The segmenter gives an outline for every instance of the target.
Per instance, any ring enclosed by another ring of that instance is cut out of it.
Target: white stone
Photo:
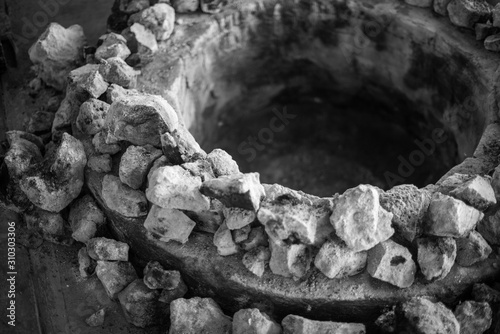
[[[328,241],[323,244],[315,258],[314,264],[323,274],[329,278],[341,278],[356,275],[363,271],[366,265],[367,259],[367,251],[355,252],[347,247],[344,243],[339,240],[334,240],[332,241]]]
[[[252,223],[256,218],[256,212],[239,208],[229,208],[223,207],[223,213],[225,218],[225,222],[227,226],[230,230],[234,230],[242,228]]]
[[[455,240],[452,238],[431,238],[421,238],[417,239],[418,251],[418,255],[417,260],[420,268],[425,278],[429,281],[444,279],[448,274],[453,266],[457,255],[457,246]]]
[[[159,3],[144,10],[140,14],[139,23],[154,33],[156,40],[163,41],[169,38],[172,33],[174,29],[175,21],[175,11],[170,5],[163,3]]]
[[[181,211],[174,209],[168,209],[162,208],[156,205],[153,205],[144,223],[144,227],[157,239],[164,242],[168,242],[172,240],[183,244],[187,242],[190,235],[196,223],[187,216]]]
[[[469,205],[472,206],[481,211],[485,210],[497,203],[494,191],[491,185],[490,180],[480,175],[476,175],[476,176],[466,182],[449,193],[454,197],[463,201]]]
[[[238,253],[239,248],[234,241],[232,237],[231,230],[229,230],[227,226],[224,222],[214,235],[213,242],[217,249],[218,254],[222,256],[227,256],[232,255]]]

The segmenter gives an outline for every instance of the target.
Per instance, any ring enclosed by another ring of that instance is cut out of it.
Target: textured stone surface
[[[92,155],[88,158],[87,167],[88,167],[93,170],[100,173],[107,173],[111,171],[112,169],[112,160],[110,155],[108,154],[100,154],[98,155]]]
[[[494,191],[497,201],[500,200],[500,165],[496,167],[492,176],[491,183],[491,185]]]
[[[196,223],[180,210],[163,208],[153,204],[144,223],[144,227],[157,239],[164,242],[168,242],[172,240],[181,243],[186,243]]]
[[[106,205],[112,210],[126,217],[138,217],[148,215],[148,203],[146,197],[143,192],[131,188],[123,184],[118,177],[109,174],[104,176],[102,183],[102,196]]]
[[[170,132],[166,132],[161,135],[161,143],[163,152],[170,162],[177,164],[194,161],[197,159],[202,159],[206,157],[206,152],[201,148],[192,135],[187,129],[184,124],[180,123],[178,128]]]
[[[456,262],[461,266],[467,267],[473,265],[478,262],[485,260],[492,253],[492,249],[481,235],[481,234],[476,231],[471,231],[467,237],[456,239],[457,247],[457,255]]]
[[[465,301],[457,306],[454,313],[456,318],[460,325],[460,334],[481,334],[491,327],[492,319],[492,311],[490,306],[487,302],[483,302]]]
[[[95,57],[97,61],[114,57],[117,57],[125,60],[131,53],[129,49],[126,44],[126,39],[122,36],[118,34],[113,33],[109,33],[100,37],[99,40],[102,44],[98,46],[95,53]]]
[[[237,253],[239,249],[235,243],[232,237],[231,230],[230,231],[225,223],[223,223],[214,235],[213,242],[217,249],[217,253],[222,256],[227,256],[232,255]]]
[[[391,226],[391,221],[393,214],[388,212],[380,206],[379,199],[379,193],[374,186],[366,185],[359,185],[358,187],[349,189],[335,201],[332,214],[330,217],[330,223],[334,226],[336,233],[349,247],[355,251],[367,250],[388,239],[394,234],[394,230]]]
[[[103,61],[99,67],[99,71],[105,81],[111,84],[116,84],[121,86],[125,88],[130,88],[135,86],[137,78],[138,72],[131,67],[122,59],[118,57],[113,57]]]
[[[243,250],[248,251],[259,246],[263,246],[267,247],[268,245],[268,238],[265,232],[263,227],[255,227],[257,228],[252,228],[248,235],[247,239],[242,242],[241,242],[240,246]]]
[[[96,274],[99,279],[103,285],[108,295],[111,299],[115,299],[120,292],[132,282],[137,279],[137,275],[135,270],[130,262],[116,261],[97,261]]]
[[[215,176],[214,172],[211,165],[207,160],[203,159],[199,159],[197,160],[192,162],[188,162],[181,165],[184,169],[188,170],[193,176],[196,176],[201,177],[202,181],[205,181],[214,178]]]
[[[481,176],[477,175],[466,182],[452,191],[451,190],[450,195],[465,202],[467,204],[474,207],[479,210],[483,211],[487,209],[496,203],[495,193],[491,185],[490,180]]]
[[[181,13],[187,13],[196,11],[199,7],[200,3],[200,0],[172,0],[171,3],[176,12]]]
[[[82,277],[86,278],[90,276],[95,272],[96,262],[96,261],[91,258],[88,253],[86,247],[81,247],[78,253],[78,255],[79,271],[81,276]]]
[[[397,333],[415,333],[438,334],[446,333],[453,334],[460,334],[460,326],[452,311],[447,308],[440,302],[434,303],[424,298],[419,297],[413,298],[398,307],[397,312],[402,319],[398,325]]]
[[[343,323],[311,320],[295,315],[288,315],[282,320],[283,334],[298,334],[321,333],[334,333],[357,334],[366,334],[366,329],[363,324],[353,323]]]
[[[104,79],[97,68],[90,71],[81,76],[77,82],[76,81],[76,86],[80,89],[88,93],[91,97],[95,98],[99,98],[103,94],[105,93],[109,85]]]
[[[88,326],[95,327],[102,326],[104,323],[106,313],[106,309],[105,308],[101,308],[101,309],[97,311],[88,317],[85,321]]]
[[[291,277],[296,280],[299,279],[305,275],[309,269],[312,259],[312,255],[308,246],[302,244],[280,245],[269,240],[269,244],[271,252],[271,257],[269,265],[271,270],[274,274],[286,277]]]
[[[58,213],[50,212],[36,208],[24,213],[23,218],[26,223],[29,230],[38,232],[42,235],[44,239],[51,241],[55,241],[59,238],[63,237],[65,233],[65,223],[63,217]]]
[[[162,151],[150,145],[138,146],[130,145],[121,158],[119,169],[119,177],[122,182],[134,189],[139,189],[143,184],[149,171],[155,160],[162,155]]]
[[[450,20],[452,23],[460,27],[469,28],[473,28],[475,23],[483,23],[487,21],[491,18],[491,6],[484,0],[451,0],[447,7],[448,12]]]
[[[129,44],[137,45],[137,51],[140,57],[150,57],[158,51],[158,45],[155,34],[150,30],[140,23],[136,22],[131,25],[130,28],[126,29],[124,35],[126,35],[128,40],[129,40]]]
[[[178,281],[171,281],[171,283],[175,283],[175,286],[173,286],[169,289],[163,289],[160,294],[159,301],[166,304],[169,304],[176,299],[181,298],[187,293],[188,289],[186,285],[180,276]]]
[[[175,21],[175,12],[173,8],[169,5],[164,3],[159,3],[142,11],[138,20],[143,26],[152,31],[155,37],[158,41],[162,41],[168,39],[172,33],[174,29]]]
[[[212,334],[231,334],[232,326],[231,318],[225,315],[217,304],[210,298],[203,298],[195,297],[190,299],[185,299],[181,298],[174,301],[170,304],[170,319],[171,323],[169,331],[169,334],[195,334],[199,333]]]
[[[87,249],[89,256],[95,260],[114,261],[128,261],[129,245],[125,243],[111,239],[102,237],[90,239],[87,243]]]
[[[258,277],[262,277],[265,270],[266,265],[269,261],[271,254],[268,248],[262,246],[258,246],[260,247],[254,248],[246,253],[243,257],[242,262],[245,267],[251,272]]]
[[[500,245],[500,209],[492,215],[486,217],[477,224],[477,230],[488,243],[493,246],[496,246]]]
[[[232,334],[281,334],[281,326],[277,323],[266,314],[259,311],[259,309],[253,308],[255,309],[242,309],[236,312],[233,317]]]
[[[425,278],[430,281],[433,280],[439,280],[446,277],[454,264],[457,254],[457,246],[454,238],[439,238],[427,237],[417,239],[418,251],[418,263]]]
[[[144,275],[143,279],[146,286],[151,289],[165,289],[170,290],[175,289],[179,284],[180,279],[181,281],[181,276],[179,271],[171,270],[165,270],[158,261],[150,261],[146,266],[143,271]]]
[[[252,223],[256,218],[256,212],[239,208],[223,208],[223,213],[225,218],[225,222],[227,226],[230,230],[234,230],[242,228]]]
[[[99,227],[106,223],[105,217],[103,213],[99,208],[92,197],[89,195],[85,195],[85,196],[75,201],[71,206],[68,221],[73,232],[71,237],[80,242],[85,243],[90,239],[94,237]]]
[[[323,274],[329,278],[341,278],[355,275],[363,271],[366,265],[367,259],[367,251],[356,252],[348,248],[342,241],[335,239],[335,240],[324,242],[315,258],[314,264]]]
[[[137,13],[138,12],[149,7],[151,5],[150,4],[149,0],[123,0],[119,2],[119,10],[124,13],[129,14]]]
[[[9,151],[6,154],[4,160],[6,166],[9,172],[9,175],[13,178],[20,178],[36,163],[42,160],[42,156],[40,151],[36,144],[28,140],[21,138],[16,138],[12,140],[11,139]]]
[[[209,153],[206,158],[211,165],[216,177],[227,175],[236,174],[240,173],[238,165],[233,159],[231,155],[230,155],[225,151],[221,149],[215,149]]]
[[[94,136],[92,140],[92,144],[93,144],[95,149],[98,153],[105,154],[113,155],[117,153],[121,150],[120,145],[116,143],[108,143],[106,142],[108,135],[107,131],[106,130],[102,130]]]
[[[95,135],[103,129],[105,122],[105,118],[110,106],[110,105],[105,102],[93,98],[83,103],[80,107],[80,110],[76,122],[78,129],[84,133],[90,135]]]
[[[242,228],[234,230],[231,231],[232,236],[235,243],[239,244],[245,241],[248,237],[250,232],[251,232],[251,228],[250,225],[247,225]]]

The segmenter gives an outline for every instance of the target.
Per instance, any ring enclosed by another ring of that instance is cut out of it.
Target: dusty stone
[[[118,57],[113,57],[103,61],[99,67],[99,71],[105,81],[111,84],[113,83],[121,86],[127,88],[135,86],[138,73],[131,67],[122,59]]]
[[[481,334],[490,328],[492,321],[492,310],[489,304],[485,302],[480,303],[472,301],[465,301],[457,306],[454,313],[455,316],[460,325],[460,334]]]
[[[172,209],[196,211],[210,210],[210,200],[201,194],[200,189],[202,183],[200,178],[192,176],[190,173],[179,166],[167,166],[157,168],[150,176],[146,193],[147,198],[153,203],[164,208]]]
[[[132,144],[141,146],[149,144],[160,148],[160,134],[166,131],[172,131],[177,128],[179,121],[177,115],[172,107],[162,97],[155,95],[145,95],[133,95],[123,99],[119,99],[112,103],[106,118],[106,126],[110,129],[110,133],[119,140],[125,140],[131,142]]]
[[[144,283],[148,288],[153,289],[165,289],[170,290],[174,289],[178,286],[181,279],[180,272],[172,270],[165,270],[159,262],[155,261],[150,261],[146,266],[143,271],[144,277],[143,276]]]
[[[181,166],[185,169],[189,171],[193,176],[196,176],[201,177],[202,181],[204,181],[215,178],[215,175],[210,163],[206,160],[204,159],[200,159],[192,162],[184,163]]]
[[[96,151],[102,154],[106,154],[113,155],[117,153],[121,150],[120,146],[116,143],[108,144],[106,142],[106,138],[107,136],[106,131],[103,130],[95,135],[92,141]]]
[[[200,0],[171,0],[173,8],[174,8],[176,12],[181,13],[185,13],[194,12],[198,10],[200,4]]]
[[[216,179],[205,181],[202,185],[200,190],[204,195],[212,197],[219,200],[228,207],[237,207],[249,210],[257,211],[260,205],[260,201],[265,195],[264,189],[260,183],[258,173],[248,173],[246,174],[236,174],[228,176],[222,176]]]
[[[225,151],[221,149],[215,149],[207,155],[207,160],[211,165],[216,177],[227,175],[237,174],[240,173],[239,168],[237,164],[233,159],[231,155],[230,155]]]
[[[99,227],[105,224],[106,220],[104,215],[90,195],[85,195],[85,196],[75,201],[70,207],[69,220],[70,225],[73,232],[72,237],[79,242],[85,243],[94,237]]]
[[[468,205],[461,201],[446,195],[435,193],[432,197],[428,212],[428,224],[426,232],[431,235],[446,237],[462,237],[468,234],[476,226],[477,222],[483,218],[484,214],[478,210]]]
[[[312,255],[308,246],[302,244],[280,245],[274,242],[270,238],[269,243],[271,252],[271,256],[269,265],[271,270],[274,274],[286,277],[292,277],[296,280],[299,279],[305,275],[309,269],[312,258]]]
[[[242,309],[236,312],[233,317],[232,334],[281,334],[281,326],[277,323],[266,314],[259,311],[259,309],[254,308],[252,309]]]
[[[120,86],[115,84],[111,84],[108,88],[106,92],[106,100],[110,105],[117,101],[117,100],[127,98],[131,96],[143,95],[134,89],[126,89]]]
[[[51,130],[53,121],[55,116],[54,113],[42,110],[38,110],[32,115],[26,128],[27,132],[34,133],[46,132]]]
[[[187,162],[194,161],[198,159],[202,159],[206,157],[206,152],[201,148],[192,135],[186,128],[184,124],[180,123],[177,129],[173,131],[163,133],[160,138],[163,151],[168,160],[175,164],[181,164]]]
[[[495,246],[500,246],[500,210],[497,210],[494,214],[486,217],[477,224],[477,230],[481,235],[490,245]]]
[[[200,7],[203,12],[213,14],[220,12],[224,6],[226,6],[228,2],[227,0],[200,0]]]
[[[295,315],[288,315],[282,320],[283,334],[298,334],[321,333],[335,333],[358,334],[365,334],[366,330],[364,324],[354,323],[344,323],[324,321],[319,321],[311,320]]]
[[[139,189],[144,183],[148,172],[155,160],[162,155],[162,151],[150,145],[140,146],[134,146],[132,145],[127,148],[121,159],[119,169],[119,177],[122,182],[134,189]]]
[[[176,241],[183,244],[187,242],[190,235],[196,223],[180,210],[163,208],[156,205],[153,205],[144,223],[144,226],[154,237],[163,242]]]
[[[120,0],[119,5],[119,10],[124,13],[128,14],[132,14],[140,11],[149,7],[150,5],[149,0]]]
[[[96,274],[99,279],[103,285],[108,295],[111,299],[115,299],[120,292],[132,282],[137,279],[137,275],[135,270],[130,262],[116,261],[97,261]]]
[[[367,272],[373,277],[383,281],[387,282],[400,288],[405,288],[410,287],[413,283],[415,278],[416,266],[408,249],[398,244],[391,240],[386,240],[368,251]]]
[[[87,278],[94,274],[96,265],[96,261],[91,258],[88,254],[87,249],[86,247],[82,247],[79,251],[78,254],[79,270],[81,277]]]
[[[417,239],[418,249],[418,263],[425,278],[430,281],[433,280],[440,280],[446,277],[454,264],[457,254],[457,246],[455,240],[452,238],[434,238],[431,237],[427,238],[421,238]]]
[[[388,212],[380,206],[379,199],[379,193],[374,186],[367,185],[359,185],[358,187],[349,189],[335,201],[332,214],[330,217],[330,223],[334,226],[336,233],[349,247],[355,251],[367,250],[388,239],[394,234],[394,230],[391,226],[392,213]]]
[[[126,33],[125,33],[129,40],[129,43],[132,43],[133,45],[137,45],[137,50],[139,55],[143,57],[149,57],[158,51],[158,46],[156,38],[154,33],[150,30],[145,27],[141,24],[136,22],[132,24]]]
[[[397,232],[407,240],[412,241],[422,233],[422,224],[429,205],[431,196],[428,191],[419,189],[413,185],[402,185],[394,187],[380,195],[380,205],[387,211],[393,214],[392,223]]]
[[[118,177],[109,174],[104,176],[102,183],[102,196],[105,203],[110,209],[126,217],[140,217],[148,214],[148,203],[146,197],[143,192],[131,188],[123,184]]]
[[[80,110],[76,122],[78,129],[84,133],[90,135],[95,135],[103,129],[106,115],[109,109],[110,105],[105,102],[98,100],[93,98],[83,103],[80,107]]]
[[[160,294],[159,301],[166,304],[170,304],[171,302],[175,300],[183,297],[187,293],[188,289],[186,285],[180,276],[179,275],[179,280],[174,282],[175,281],[171,282],[177,284],[170,289],[163,289]]]
[[[460,27],[469,28],[473,28],[475,23],[483,23],[488,21],[491,17],[491,6],[484,0],[451,0],[447,7],[449,17],[451,22],[456,25]]]
[[[500,52],[500,34],[493,34],[495,35],[491,35],[485,38],[484,43],[484,45],[485,49],[491,51],[496,52]]]
[[[30,168],[34,165],[42,160],[42,155],[37,145],[32,142],[22,138],[18,138],[11,140],[9,150],[6,154],[4,160],[6,166],[9,172],[9,175],[13,178],[19,178],[23,177]]]
[[[107,173],[111,171],[112,169],[112,160],[110,155],[108,154],[104,154],[100,155],[91,155],[88,159],[87,166],[94,171],[101,173]]]
[[[170,319],[171,323],[169,331],[169,334],[194,334],[198,333],[215,334],[230,334],[232,329],[232,323],[231,318],[225,315],[217,304],[210,298],[203,298],[196,297],[189,299],[185,299],[181,298],[173,301],[170,305]]]
[[[105,80],[99,71],[97,69],[92,71],[79,80],[77,86],[81,89],[87,92],[91,97],[95,98],[99,97],[106,92],[109,85]]]
[[[443,16],[448,16],[448,12],[447,7],[451,0],[434,0],[433,5],[434,11],[439,14]]]
[[[88,326],[95,327],[102,326],[104,323],[105,318],[106,310],[105,308],[101,308],[101,309],[89,316],[85,321]]]
[[[138,22],[151,31],[152,31],[157,41],[162,41],[168,39],[172,33],[174,29],[175,21],[175,12],[173,8],[169,5],[164,3],[159,3],[144,10],[139,14],[140,16]]]
[[[488,209],[492,205],[496,204],[496,200],[494,192],[490,182],[487,178],[477,175],[449,193],[450,195],[465,202],[467,204],[481,211]]]
[[[456,334],[460,334],[460,325],[451,310],[445,307],[441,302],[435,303],[421,297],[415,297],[399,306],[396,311],[400,316],[401,320],[398,324],[398,329],[397,333],[402,333],[406,332],[411,333],[442,334],[443,333]]]
[[[231,232],[227,227],[226,223],[223,223],[214,235],[213,242],[217,249],[218,254],[222,256],[227,256],[232,255],[238,253],[239,248],[238,247],[233,240]]]
[[[227,226],[230,230],[234,230],[242,228],[252,223],[256,218],[256,212],[239,208],[224,208],[223,213],[225,218],[225,222]]]
[[[268,238],[264,231],[264,227],[255,227],[257,228],[252,228],[248,235],[247,239],[242,242],[241,242],[240,246],[243,250],[248,251],[257,247],[262,246],[267,247],[268,245]]]
[[[20,185],[21,189],[32,203],[46,211],[59,212],[72,202],[79,194],[83,185],[84,179],[84,168],[87,162],[83,146],[80,141],[68,134],[64,133],[59,146],[52,152],[45,157],[45,160],[40,168],[32,168],[26,176],[21,179]]]
[[[337,240],[328,241],[323,244],[315,258],[314,264],[324,275],[331,279],[347,277],[356,275],[363,271],[367,262],[367,251],[355,252],[350,249],[340,240],[336,239]]]
[[[29,50],[29,54],[30,60],[34,63],[37,74],[46,84],[58,90],[63,90],[66,85],[66,79],[70,71],[83,62],[82,55],[82,50],[86,40],[82,27],[78,25],[73,25],[67,28],[63,27],[57,23],[51,23]]]
[[[471,231],[469,235],[464,238],[460,238],[456,240],[457,246],[457,255],[456,262],[461,266],[466,267],[471,266],[478,262],[482,261],[488,258],[492,251],[492,249],[481,235],[481,234],[475,231]]]
[[[406,3],[413,6],[420,7],[424,8],[433,6],[433,1],[435,0],[405,0],[405,4]]]
[[[125,43],[127,43],[126,39],[122,36],[118,34],[113,33],[109,33],[100,37],[102,44],[98,46],[95,53],[95,57],[97,61],[102,61],[100,60],[116,57],[120,58],[124,60],[131,54],[131,52]]]
[[[87,249],[89,256],[95,260],[114,261],[128,261],[129,244],[128,244],[111,239],[102,237],[98,238],[94,238],[90,239],[87,243]]]
[[[243,241],[247,240],[249,235],[251,231],[251,229],[250,225],[246,225],[245,227],[239,229],[233,230],[231,232],[234,242],[238,244],[243,242]]]
[[[242,261],[243,265],[251,272],[258,277],[262,277],[263,273],[264,273],[266,264],[270,261],[271,254],[268,248],[261,246],[253,249],[244,254]]]

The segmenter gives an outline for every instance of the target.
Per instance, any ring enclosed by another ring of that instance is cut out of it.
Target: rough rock
[[[496,167],[492,176],[491,183],[491,185],[494,191],[497,201],[499,201],[500,199],[500,165]]]
[[[239,229],[233,230],[231,232],[233,239],[235,243],[239,244],[245,241],[248,237],[251,231],[251,229],[250,225],[247,225]]]
[[[150,176],[148,182],[148,187],[146,190],[146,195],[149,201],[164,208],[172,209],[196,211],[210,210],[210,200],[200,192],[200,187],[202,183],[200,178],[192,176],[189,172],[179,166],[166,166],[157,168]]]
[[[122,291],[118,294],[118,298],[127,321],[135,326],[143,328],[165,322],[167,313],[168,315],[168,307],[158,301],[160,291],[156,290],[152,290],[147,287],[141,279],[137,279],[131,283]]]
[[[160,294],[159,301],[168,305],[173,301],[180,298],[184,297],[188,290],[187,286],[179,275],[179,280],[170,282],[174,284],[171,289],[163,289]]]
[[[101,173],[107,173],[111,171],[112,169],[112,160],[110,155],[108,154],[104,154],[100,155],[91,155],[88,159],[87,166],[94,171]]]
[[[46,155],[44,162],[39,168],[34,168],[29,171],[26,176],[21,179],[20,185],[21,189],[32,203],[46,211],[59,212],[72,202],[79,194],[84,182],[84,168],[87,162],[86,157],[82,143],[70,135],[64,132],[59,146],[53,151]]]
[[[153,165],[154,161],[162,155],[162,151],[148,144],[144,146],[136,146],[132,145],[128,147],[126,151],[122,156],[119,168],[119,177],[122,182],[134,189],[138,189],[143,185],[150,168]]]
[[[102,183],[102,197],[106,205],[112,210],[126,217],[140,217],[148,214],[148,203],[146,197],[143,192],[131,188],[123,184],[118,177],[109,174],[104,176]]]
[[[427,7],[431,7],[433,5],[433,1],[435,0],[405,0],[405,4],[406,3],[413,6],[425,8]]]
[[[216,177],[227,175],[237,174],[240,173],[238,165],[233,159],[231,155],[230,155],[225,151],[221,149],[215,149],[208,154],[206,158],[211,165]]]
[[[213,242],[217,249],[218,254],[222,256],[227,256],[232,255],[237,253],[239,249],[235,243],[232,237],[231,230],[230,231],[225,223],[223,223],[214,235]]]
[[[278,184],[263,184],[265,191],[265,199],[268,203],[276,200],[280,198],[293,198],[302,203],[310,205],[315,205],[320,203],[322,199],[316,196],[304,193],[304,192],[291,189]]]
[[[80,79],[77,83],[77,87],[87,92],[91,97],[96,98],[100,97],[101,95],[105,93],[109,85],[104,79],[100,72],[96,69],[91,71]]]
[[[448,12],[447,7],[451,0],[434,0],[433,5],[434,11],[439,14],[443,16],[448,16]]]
[[[87,249],[89,256],[95,260],[114,261],[128,261],[129,245],[125,243],[111,239],[101,237],[90,239],[87,243]]]
[[[391,240],[384,241],[368,251],[367,272],[373,277],[383,281],[387,282],[400,288],[406,288],[411,286],[414,282],[416,270],[417,269],[410,252],[404,247]]]
[[[260,183],[258,173],[248,173],[246,174],[235,174],[228,176],[221,176],[221,177],[203,182],[200,191],[205,195],[215,198],[219,200],[228,207],[237,207],[249,210],[257,211],[259,208],[261,199],[264,198],[265,194],[264,189]]]
[[[59,213],[50,212],[35,208],[24,213],[23,218],[30,232],[39,235],[45,240],[55,243],[65,245],[69,245],[73,243],[73,240],[70,235],[70,231],[67,229],[65,221]]]
[[[108,295],[111,299],[115,299],[117,295],[121,291],[132,282],[137,279],[137,275],[134,268],[130,262],[116,261],[97,261],[96,274],[99,279],[103,285]]]
[[[189,211],[185,212],[188,216],[196,222],[195,230],[200,231],[211,233],[215,233],[219,228],[224,221],[224,217],[222,211],[223,204],[213,198],[210,202],[210,209],[197,212]]]
[[[106,93],[106,100],[109,104],[113,104],[115,102],[120,99],[127,98],[131,96],[142,95],[141,93],[134,89],[126,89],[120,86],[115,84],[111,84],[108,88],[108,89]]]
[[[76,124],[79,130],[88,135],[95,135],[103,129],[105,122],[106,115],[109,109],[110,105],[105,102],[93,98],[83,103],[80,107],[80,111],[76,120]]]
[[[141,24],[136,22],[131,25],[124,33],[129,41],[129,45],[133,45],[137,47],[137,51],[140,57],[150,57],[158,51],[158,46],[156,38],[154,33]]]
[[[418,251],[418,263],[425,278],[430,281],[433,280],[440,280],[446,277],[454,264],[457,254],[457,246],[454,238],[437,238],[429,237],[427,238],[421,238],[417,239]]]
[[[397,333],[414,333],[437,334],[447,333],[452,334],[460,334],[460,325],[451,310],[447,308],[440,302],[434,303],[422,297],[415,297],[404,303],[396,309],[396,313],[401,317],[401,321],[398,322],[398,329]]]
[[[110,133],[119,140],[125,140],[130,142],[135,145],[143,146],[149,144],[159,148],[161,143],[160,134],[166,131],[172,131],[177,128],[179,121],[177,115],[172,107],[162,97],[155,95],[145,95],[131,95],[126,98],[120,99],[112,103],[106,118],[106,126],[110,129]]]
[[[80,242],[85,243],[94,237],[99,227],[105,224],[106,220],[104,215],[90,195],[85,195],[85,196],[75,201],[71,206],[68,220],[73,232],[71,237]]]
[[[486,217],[477,224],[477,230],[481,235],[490,245],[495,246],[500,245],[500,210],[497,210],[494,214]]]
[[[394,230],[391,226],[392,213],[388,212],[380,206],[379,199],[379,193],[376,188],[370,185],[359,185],[358,187],[349,189],[335,201],[332,214],[330,217],[330,223],[334,226],[336,233],[349,247],[355,251],[367,250],[388,239],[394,234]]]
[[[89,316],[85,321],[88,326],[95,327],[102,326],[104,323],[105,318],[106,310],[105,308],[101,308],[101,309]]]
[[[100,44],[96,50],[95,55],[96,60],[99,61],[110,58],[117,57],[124,60],[132,53],[126,45],[127,41],[123,36],[114,33],[110,33],[100,37],[99,40],[103,44]]]
[[[53,112],[50,112],[42,110],[38,110],[32,115],[26,128],[26,132],[35,133],[46,132],[51,130],[53,121],[55,116]]]
[[[488,21],[491,17],[491,6],[484,0],[451,0],[447,7],[449,17],[451,22],[456,25],[460,27],[469,28],[473,29],[475,23],[483,23]]]
[[[162,41],[168,39],[172,33],[174,29],[175,21],[175,11],[170,5],[163,3],[159,3],[144,10],[139,14],[140,16],[138,22],[151,31],[152,31],[157,41]]]
[[[268,248],[261,246],[253,249],[244,254],[242,261],[243,265],[251,272],[258,277],[262,277],[263,273],[264,273],[266,264],[270,261],[271,254]]]
[[[197,160],[192,162],[188,162],[181,165],[184,169],[188,170],[193,176],[196,176],[201,177],[202,181],[207,181],[205,180],[213,179],[215,176],[214,172],[211,165],[207,160],[203,159],[202,159]]]
[[[195,334],[199,333],[212,334],[230,334],[232,329],[232,323],[231,318],[225,315],[217,304],[210,298],[203,298],[196,297],[189,299],[185,299],[181,298],[173,301],[170,305],[170,319],[171,323],[169,331],[169,334]]]
[[[223,213],[225,218],[225,222],[227,226],[230,230],[234,230],[242,228],[252,223],[256,218],[256,212],[239,208],[224,208]]]
[[[467,237],[456,239],[457,247],[457,255],[456,262],[461,266],[466,267],[471,266],[478,262],[482,261],[488,258],[492,251],[492,249],[481,235],[481,234],[476,231],[471,231]]]
[[[438,193],[434,193],[432,197],[428,212],[428,224],[426,232],[431,235],[446,237],[462,237],[468,234],[476,226],[477,222],[483,218],[484,214],[478,210],[472,207],[467,205],[463,202],[452,197]]]
[[[477,175],[449,193],[450,195],[465,202],[467,204],[481,211],[488,209],[492,205],[496,204],[495,194],[490,182],[487,178]]]
[[[17,138],[12,140],[11,139],[9,151],[6,154],[4,160],[6,166],[9,172],[10,177],[15,178],[22,178],[31,167],[42,160],[42,156],[40,151],[36,144],[28,140],[21,138]]]
[[[63,90],[66,85],[66,79],[70,71],[82,63],[82,50],[86,40],[82,27],[78,25],[71,26],[66,29],[57,23],[51,23],[29,50],[29,54],[30,60],[34,63],[37,74],[46,84],[53,87],[58,90]]]
[[[298,334],[321,333],[334,333],[357,334],[366,334],[366,329],[363,324],[355,323],[344,323],[324,321],[319,321],[311,320],[295,315],[288,315],[282,320],[283,334]]]
[[[232,334],[281,334],[281,326],[277,323],[266,314],[259,311],[259,309],[254,308],[252,309],[242,309],[236,312],[233,317]]]
[[[341,278],[356,275],[363,271],[367,262],[367,251],[356,252],[348,248],[342,241],[335,239],[335,240],[324,242],[315,258],[314,264],[323,274],[329,278]]]
[[[268,245],[268,238],[265,232],[263,227],[255,227],[257,228],[252,228],[246,240],[240,243],[240,246],[243,250],[248,251],[257,247],[262,246],[267,247]]]
[[[88,254],[87,249],[86,247],[83,247],[79,250],[78,255],[79,270],[81,277],[82,277],[86,278],[94,274],[96,265],[96,261],[91,258]]]
[[[116,84],[121,86],[127,88],[135,86],[138,72],[131,67],[122,59],[118,57],[113,57],[103,61],[99,67],[99,71],[105,81],[111,84]]]
[[[92,142],[96,151],[102,154],[106,154],[113,155],[117,153],[121,150],[120,145],[116,143],[106,143],[107,134],[105,130],[102,130],[102,131],[96,134],[92,140]]]
[[[187,242],[190,235],[196,223],[180,210],[163,208],[156,205],[153,205],[144,223],[144,227],[151,233],[153,237],[163,242],[176,241],[183,244]]]
[[[200,4],[200,0],[171,0],[173,8],[174,8],[176,12],[181,13],[185,13],[194,12],[198,10]]]
[[[449,195],[449,193],[469,180],[474,177],[474,175],[458,173],[454,173],[442,181],[437,185],[436,191],[441,193],[445,195]]]
[[[146,266],[143,271],[144,277],[143,276],[144,283],[148,288],[153,289],[165,289],[170,290],[175,289],[178,285],[181,278],[179,271],[169,270],[165,270],[159,262],[155,261],[150,261]]]
[[[380,195],[380,205],[387,211],[393,214],[392,222],[396,232],[411,242],[422,233],[422,223],[430,202],[431,195],[427,190],[419,189],[413,185],[400,185],[394,187]]]
[[[271,256],[269,265],[271,270],[274,274],[286,277],[291,277],[295,280],[299,279],[305,275],[309,269],[312,259],[312,255],[309,247],[303,244],[280,245],[274,242],[270,238],[269,243],[271,252]]]
[[[70,84],[67,88],[65,97],[56,113],[55,112],[54,119],[52,125],[52,136],[53,140],[57,140],[61,135],[61,133],[66,132],[71,128],[78,115],[80,108],[81,104],[89,98],[89,95],[86,93],[82,93],[74,89],[73,84]]]
[[[181,164],[187,162],[194,161],[198,159],[202,159],[206,157],[206,153],[199,145],[192,135],[186,128],[184,124],[180,123],[177,129],[171,132],[166,132],[161,135],[161,142],[163,151],[168,160],[175,164]]]
[[[460,325],[460,334],[481,334],[490,328],[492,321],[492,310],[490,306],[486,301],[481,303],[472,301],[465,301],[457,306],[454,313],[455,316]]]
[[[127,14],[131,14],[136,13],[144,9],[149,8],[150,4],[149,0],[121,0],[119,3],[119,11]]]

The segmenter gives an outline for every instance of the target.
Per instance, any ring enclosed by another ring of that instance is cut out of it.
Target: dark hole
[[[400,256],[396,256],[392,258],[390,263],[392,267],[393,266],[397,266],[406,262],[406,259],[404,257]]]

